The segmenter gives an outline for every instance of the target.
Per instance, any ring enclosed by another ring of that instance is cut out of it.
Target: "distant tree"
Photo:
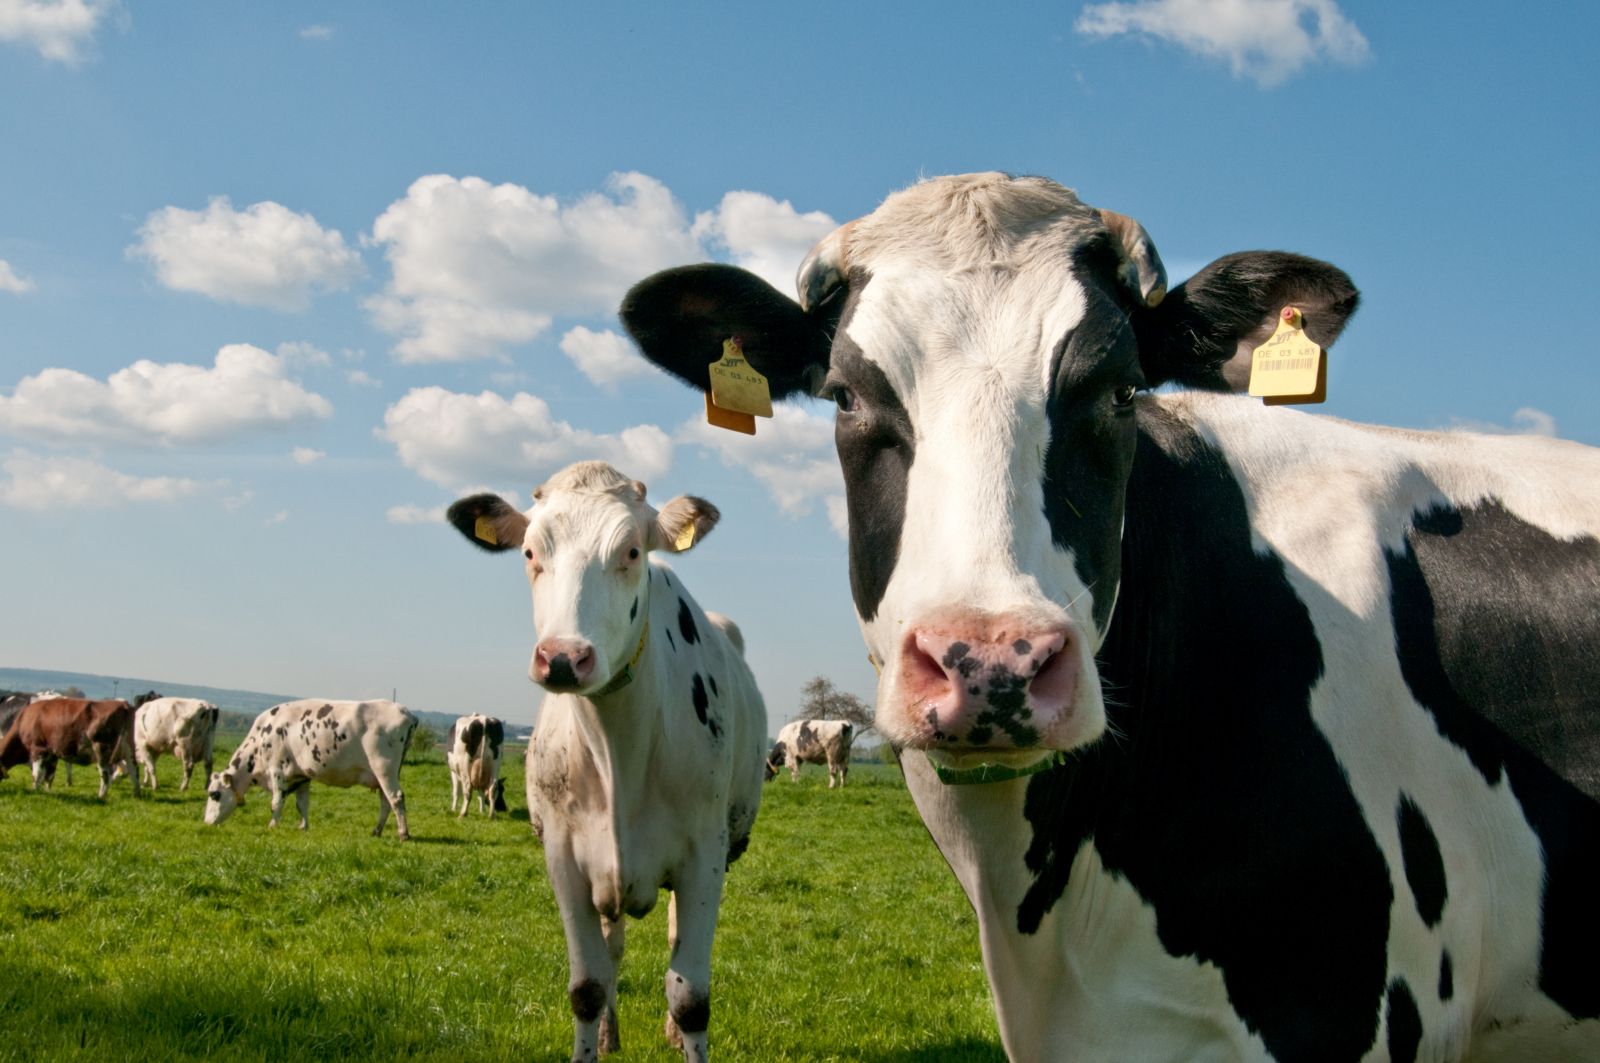
[[[438,742],[438,734],[428,725],[419,724],[415,729],[411,737],[408,749],[408,754],[414,757],[423,757],[434,749]]]
[[[797,718],[816,720],[845,720],[854,724],[857,738],[875,729],[873,708],[854,695],[836,688],[832,681],[822,676],[816,676],[804,684],[801,691],[801,700]]]

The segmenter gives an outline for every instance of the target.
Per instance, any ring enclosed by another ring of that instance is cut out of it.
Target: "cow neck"
[[[623,689],[633,682],[636,666],[643,655],[648,641],[650,626],[648,614],[642,625],[637,645],[631,658],[613,677],[605,686],[585,697],[593,699],[607,696]]]

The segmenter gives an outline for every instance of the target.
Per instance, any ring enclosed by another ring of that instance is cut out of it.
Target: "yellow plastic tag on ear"
[[[755,420],[752,415],[725,409],[713,402],[712,396],[708,391],[705,395],[706,416],[707,422],[714,426],[754,436],[756,431]]]
[[[681,528],[676,537],[674,543],[675,550],[680,551],[686,550],[693,545],[696,535],[696,525],[692,519]]]
[[[474,534],[476,538],[490,545],[499,545],[498,539],[493,521],[488,516],[477,516],[474,525]]]
[[[1251,396],[1263,398],[1268,405],[1324,402],[1326,395],[1326,352],[1305,334],[1301,312],[1293,307],[1284,307],[1273,335],[1252,352],[1251,374],[1248,391]]]
[[[722,358],[709,366],[712,402],[724,410],[769,418],[773,416],[768,380],[745,360],[738,337],[732,337],[724,341]]]

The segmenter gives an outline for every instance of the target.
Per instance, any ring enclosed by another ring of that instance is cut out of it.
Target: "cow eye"
[[[533,560],[533,553],[531,548],[525,548],[524,553],[525,558],[529,560]]]
[[[1125,408],[1132,405],[1138,390],[1134,384],[1122,384],[1117,387],[1113,394],[1113,405],[1118,408]]]
[[[628,556],[630,560],[634,560],[638,558],[640,553],[638,547],[634,547],[630,549]]]
[[[220,801],[221,797],[221,790],[212,790],[208,792],[208,799],[215,801]]]
[[[838,410],[842,412],[851,412],[855,410],[857,405],[856,396],[849,388],[842,386],[837,386],[832,389],[831,396]]]

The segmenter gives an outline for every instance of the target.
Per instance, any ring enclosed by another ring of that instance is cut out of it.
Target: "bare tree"
[[[832,681],[822,676],[816,676],[804,684],[801,691],[801,700],[797,718],[815,720],[846,720],[854,725],[857,738],[875,730],[873,708],[854,695],[836,688]]]

